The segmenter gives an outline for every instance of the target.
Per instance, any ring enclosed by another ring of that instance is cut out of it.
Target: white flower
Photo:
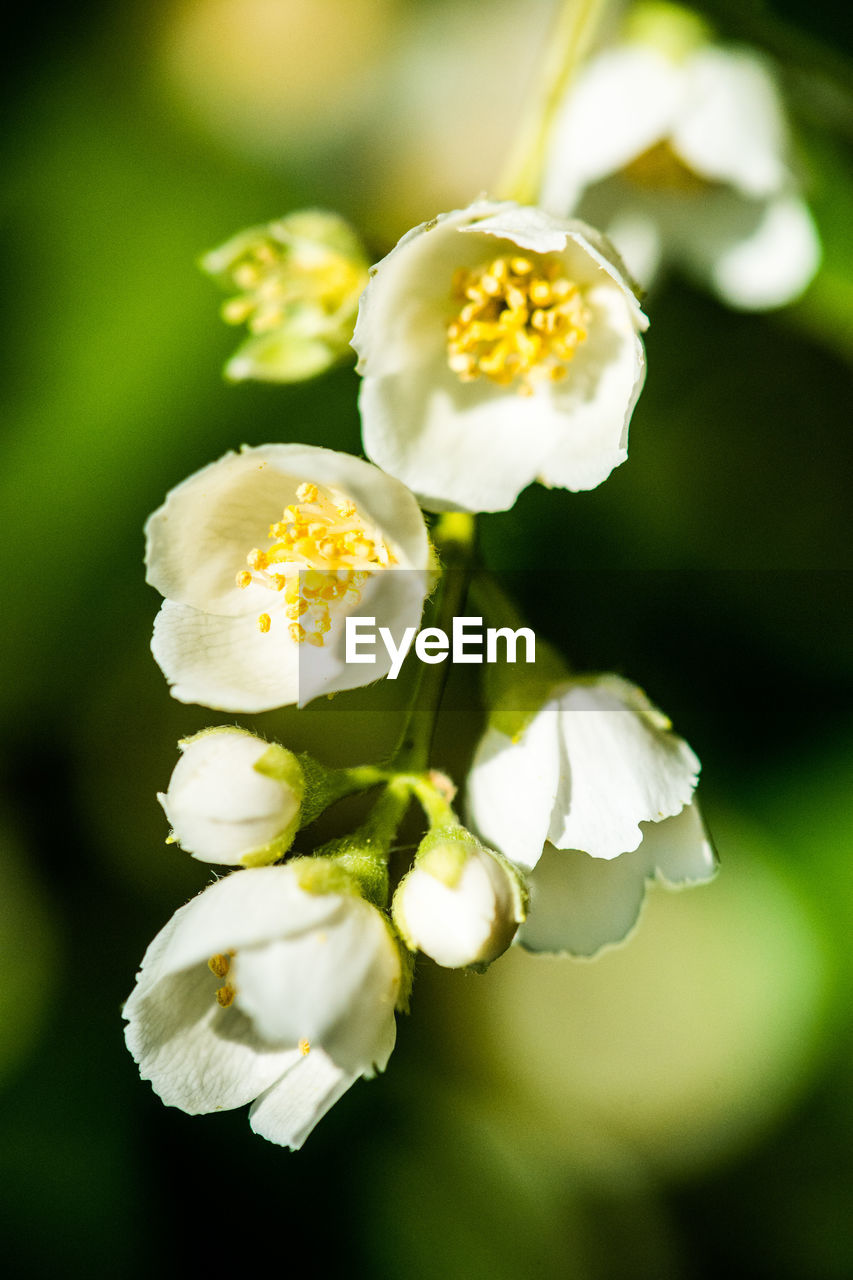
[[[696,22],[667,5],[664,27],[646,33],[655,39],[629,42],[606,50],[591,61],[574,82],[556,119],[540,199],[546,208],[595,220],[609,235],[635,277],[648,287],[662,258],[669,259],[736,308],[761,309],[784,305],[803,291],[819,266],[820,248],[815,226],[789,166],[787,129],[775,80],[766,62],[755,51],[706,43],[690,27],[687,40],[677,39],[682,24]]]
[[[443,967],[487,966],[509,947],[524,916],[524,890],[519,877],[509,865],[460,827],[432,831],[421,844],[414,865],[399,884],[393,901],[393,915],[396,926],[411,950],[421,950]]]
[[[628,424],[644,378],[644,351],[638,334],[647,324],[626,276],[611,248],[586,224],[553,218],[536,209],[482,200],[415,228],[379,263],[361,300],[354,340],[363,380],[359,399],[365,451],[378,464],[407,483],[430,510],[502,511],[532,482],[578,490],[596,487],[627,457]]]
[[[488,729],[478,748],[467,785],[471,824],[487,840],[521,867],[530,869],[531,906],[517,941],[535,950],[558,950],[587,955],[624,938],[638,917],[647,879],[656,876],[670,884],[705,881],[714,875],[717,863],[693,797],[701,765],[689,746],[672,731],[670,723],[636,686],[616,676],[602,676],[559,685],[516,742],[496,728]]]
[[[155,623],[152,650],[177,699],[232,711],[261,711],[372,682],[390,669],[390,658],[380,645],[374,665],[345,664],[345,617],[352,612],[373,616],[400,641],[404,627],[417,627],[427,586],[428,541],[424,520],[415,500],[402,484],[361,459],[314,446],[273,444],[226,455],[177,486],[146,524],[148,579],[166,598]]]
[[[297,1149],[320,1119],[355,1080],[384,1069],[395,1042],[395,1010],[401,986],[401,954],[387,922],[377,909],[352,892],[308,892],[299,881],[307,859],[281,866],[257,868],[228,874],[180,909],[148,947],[134,989],[124,1007],[126,1041],[144,1079],[148,1079],[164,1102],[196,1115],[252,1103],[249,1121],[254,1131],[274,1142]]]
[[[277,382],[293,382],[314,376],[349,355],[359,296],[367,282],[367,261],[357,236],[342,218],[320,210],[305,210],[242,232],[203,257],[200,266],[226,289],[240,291],[223,305],[222,316],[230,324],[246,323],[251,333],[227,364],[224,371],[231,380],[253,379]]]
[[[237,727],[221,727],[204,731],[179,743],[182,754],[172,774],[167,792],[157,794],[171,825],[174,840],[199,860],[228,865],[257,865],[278,860],[290,846],[297,829],[304,790],[303,771],[296,757],[281,746],[269,743]]]

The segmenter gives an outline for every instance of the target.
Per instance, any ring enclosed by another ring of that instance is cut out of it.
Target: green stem
[[[547,46],[546,63],[541,81],[542,88],[534,97],[530,108],[524,116],[502,176],[494,193],[498,198],[514,200],[522,204],[536,203],[538,195],[549,137],[554,120],[571,78],[587,51],[597,28],[608,0],[564,0]]]
[[[428,625],[448,631],[465,598],[472,566],[476,529],[474,516],[466,513],[450,512],[440,516],[433,530],[433,538],[441,563],[441,577],[432,601]],[[437,664],[420,664],[416,679],[408,717],[401,740],[390,766],[395,771],[420,772],[427,767],[442,695],[447,677],[448,661]]]
[[[343,870],[358,881],[363,897],[381,909],[387,904],[389,892],[388,862],[392,843],[410,802],[410,788],[403,779],[394,779],[388,782],[362,825],[349,835],[331,842],[316,852],[321,855],[329,857]]]
[[[365,765],[332,769],[327,768],[304,752],[299,758],[305,780],[305,792],[300,819],[300,828],[307,826],[331,805],[343,797],[377,786],[388,779],[387,770],[375,765]]]
[[[428,774],[400,774],[398,779],[407,786],[412,794],[418,801],[425,814],[430,828],[441,827],[455,827],[461,825],[450,800]]]

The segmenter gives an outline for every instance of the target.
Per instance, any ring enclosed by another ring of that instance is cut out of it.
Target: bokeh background
[[[853,42],[846,5],[789,0],[697,4],[725,37],[755,42],[776,59],[795,128],[799,161],[825,246],[824,268],[802,302],[770,316],[736,316],[674,276],[650,300],[649,380],[632,425],[632,459],[592,494],[527,491],[511,513],[481,521],[485,557],[511,577],[533,623],[581,667],[624,671],[666,709],[703,759],[702,799],[724,866],[713,886],[682,895],[653,890],[634,940],[589,964],[509,954],[482,977],[423,966],[385,1078],[353,1089],[295,1156],[256,1139],[241,1112],[195,1119],[165,1108],[140,1080],[122,1041],[120,1008],[148,940],[210,874],[171,845],[154,793],[168,782],[178,738],[218,718],[172,701],[147,648],[158,597],[143,584],[141,524],[174,483],[235,445],[290,439],[360,451],[352,369],[297,387],[226,386],[219,371],[236,338],[216,317],[220,297],[195,260],[238,229],[313,204],[351,216],[377,258],[411,225],[490,187],[542,59],[554,3],[526,0],[152,0],[71,8],[47,1],[19,14],[4,51],[3,257],[6,292],[0,452],[4,780],[0,809],[0,1249],[12,1276],[171,1274],[212,1250],[221,1269],[256,1266],[270,1249],[277,1266],[385,1278],[703,1278],[735,1271],[776,1280],[840,1280],[853,1274],[850,918],[853,904],[853,683],[850,486],[853,457]],[[332,761],[354,762],[391,744],[399,719],[393,693],[379,690],[371,715],[348,703],[245,721]],[[436,761],[462,773],[481,715],[467,686],[440,723]]]

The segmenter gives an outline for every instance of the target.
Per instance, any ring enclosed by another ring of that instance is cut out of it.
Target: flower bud
[[[182,754],[174,770],[166,793],[157,795],[172,826],[172,838],[197,859],[220,864],[250,866],[273,862],[287,851],[298,828],[304,790],[303,770],[294,754],[236,727],[221,727],[204,731],[179,743]]]
[[[411,950],[420,949],[441,966],[452,968],[469,966],[486,967],[509,947],[525,914],[526,893],[520,877],[504,858],[481,845],[469,832],[459,826],[432,830],[421,844],[413,866],[396,890],[392,910],[395,925]]]

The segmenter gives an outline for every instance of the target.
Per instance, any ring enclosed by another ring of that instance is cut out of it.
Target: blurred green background
[[[51,3],[19,16],[5,51],[3,250],[6,291],[2,430],[4,791],[0,808],[0,1033],[2,1253],[14,1276],[172,1274],[182,1247],[250,1261],[273,1248],[282,1268],[310,1263],[336,1275],[606,1280],[713,1277],[739,1268],[754,1277],[840,1280],[853,1274],[850,1156],[853,1133],[850,918],[853,901],[853,677],[850,504],[853,325],[853,45],[846,6],[796,1],[697,5],[725,35],[759,43],[779,61],[809,197],[824,239],[825,266],[802,302],[771,316],[736,316],[673,276],[652,296],[648,385],[633,420],[631,461],[591,494],[527,490],[511,513],[481,521],[486,558],[504,571],[557,566],[512,578],[533,622],[581,667],[618,669],[645,686],[703,758],[702,800],[724,864],[713,887],[681,895],[653,891],[633,942],[589,965],[510,954],[483,977],[422,968],[386,1077],[351,1090],[296,1156],[254,1138],[242,1112],[195,1119],[161,1106],[124,1050],[119,1012],[149,938],[210,875],[171,845],[154,793],[169,781],[177,739],[218,716],[173,702],[147,648],[158,596],[143,584],[141,524],[174,483],[235,445],[290,439],[360,451],[354,372],[345,368],[304,387],[226,386],[219,371],[236,338],[217,318],[218,294],[194,262],[238,229],[311,204],[353,217],[377,258],[410,226],[489,187],[544,52],[551,0],[152,0],[115,6],[93,1],[81,13]],[[391,743],[399,720],[391,693],[379,690],[374,715],[336,706],[246,721],[333,760],[354,761]],[[440,725],[436,762],[461,772],[481,721],[464,687]]]

